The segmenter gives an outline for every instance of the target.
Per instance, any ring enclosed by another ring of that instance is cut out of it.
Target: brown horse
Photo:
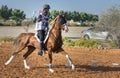
[[[56,52],[56,50],[59,54],[59,50],[63,50],[61,51],[60,52],[64,55],[65,55],[67,59],[70,64],[70,65],[72,68],[73,69],[75,68],[74,64],[73,64],[71,59],[67,53],[62,49],[62,41],[61,30],[64,29],[65,29],[65,25],[64,25],[65,23],[63,17],[62,19],[60,15],[58,15],[54,20],[51,30],[49,32],[48,37],[45,43],[46,49],[44,50],[48,51],[48,56],[50,61],[48,62],[51,64],[48,64],[49,70],[51,72],[55,71],[52,69],[52,52]],[[9,60],[4,64],[7,65],[11,62],[15,55],[16,55],[20,52],[27,47],[28,48],[27,52],[23,55],[24,61],[24,66],[26,69],[30,69],[30,68],[27,64],[26,59],[35,49],[39,49],[40,45],[39,46],[39,42],[35,36],[35,34],[33,33],[21,33],[16,39],[14,42],[13,51],[13,53]],[[62,21],[62,25],[60,25],[60,20],[59,22],[60,18]]]

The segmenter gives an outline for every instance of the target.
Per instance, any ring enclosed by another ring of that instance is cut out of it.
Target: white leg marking
[[[52,74],[54,71],[54,70],[50,68],[49,69],[49,70]]]
[[[49,70],[52,74],[54,71],[52,68],[52,64],[45,64],[45,66],[49,67]]]
[[[13,55],[12,55],[9,60],[4,64],[7,65],[11,62],[14,57]]]
[[[69,56],[70,55],[66,55],[67,60],[69,61],[70,65],[72,65],[72,62]]]
[[[24,66],[26,69],[30,69],[30,68],[27,64],[26,60],[24,60]]]
[[[52,74],[54,71],[52,68],[52,64],[49,64],[49,70]]]
[[[75,68],[75,65],[73,63],[72,65],[72,70],[76,69]]]
[[[75,67],[75,66],[72,62],[70,57],[68,56],[70,55],[66,55],[67,60],[69,61],[70,65],[74,71]]]

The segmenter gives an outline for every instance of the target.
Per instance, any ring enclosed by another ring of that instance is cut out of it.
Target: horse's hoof
[[[65,64],[66,69],[67,68],[71,68],[71,65],[69,64]]]
[[[26,66],[25,69],[30,69],[30,66]]]
[[[72,70],[76,69],[75,68],[75,65],[74,64],[70,65],[72,66]]]
[[[52,74],[54,71],[53,69],[49,69],[49,70]]]
[[[72,68],[73,71],[75,69],[75,65],[73,64],[65,64],[65,67],[68,68]]]
[[[7,61],[5,64],[6,65],[8,65]]]

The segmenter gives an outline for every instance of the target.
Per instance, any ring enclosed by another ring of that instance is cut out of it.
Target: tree
[[[96,22],[96,20],[97,22],[99,18],[98,15],[93,15],[92,20]]]
[[[94,21],[94,22],[98,21],[98,15],[90,14],[83,12],[79,12],[75,11],[71,12],[72,11],[66,11],[66,12],[62,10],[58,11],[57,10],[53,10],[52,12],[51,10],[50,16],[50,20],[53,20],[57,15],[61,13],[64,14],[65,14],[67,20],[72,20],[80,22],[83,22],[81,23],[88,21]]]
[[[50,17],[52,19],[54,19],[59,13],[59,11],[53,10],[52,12],[51,10]]]
[[[20,9],[14,9],[12,12],[12,16],[10,18],[17,21],[25,19],[25,16],[24,11],[18,10]]]
[[[88,14],[87,15],[87,20],[90,21],[98,21],[98,15]]]
[[[65,12],[66,16],[67,21],[68,20],[71,20],[73,17],[72,12],[68,11],[69,12]]]
[[[25,18],[25,16],[24,11],[22,11],[18,9],[14,9],[12,12],[12,16],[9,18],[16,21],[17,25],[21,25],[22,20],[26,19]]]
[[[86,21],[88,16],[87,13],[83,12],[81,12],[80,15],[81,18],[80,18],[82,22],[85,22]]]
[[[6,20],[8,20],[11,15],[12,9],[10,9],[6,6],[8,5],[2,5],[0,9],[0,17]]]
[[[113,6],[111,7],[104,12],[100,17],[98,24],[100,26],[104,26],[102,27],[106,28],[106,30],[107,30],[115,35],[117,43],[120,49],[120,6]]]
[[[76,21],[80,21],[80,16],[79,12],[74,11],[72,14],[73,14],[73,20]]]
[[[18,9],[14,9],[10,8],[10,9],[6,6],[8,5],[2,5],[0,9],[0,18],[7,20],[11,19],[14,20],[18,21],[19,20],[25,19],[25,16],[24,11],[22,11]]]
[[[99,25],[100,24],[104,24],[104,26],[115,27],[116,27],[120,28],[120,7],[116,6],[112,6],[112,7],[105,11],[100,17]]]

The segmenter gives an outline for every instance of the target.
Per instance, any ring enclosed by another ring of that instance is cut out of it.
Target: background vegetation
[[[9,42],[13,42],[15,38],[14,38],[10,36],[7,36],[0,38],[0,41]]]
[[[23,13],[25,12],[19,9],[16,9],[8,8],[7,5],[2,5],[0,9],[0,25],[22,25],[22,21],[26,18],[26,15]],[[49,16],[50,18],[50,20],[52,20],[59,14],[64,14],[65,15],[67,20],[73,20],[74,22],[78,22],[82,25],[85,25],[86,22],[94,22],[98,21],[98,15],[90,14],[83,12],[79,12],[75,11],[71,12],[72,11],[67,11],[59,10],[61,11],[54,10],[52,11],[51,11]],[[34,21],[38,18],[37,17],[35,17],[32,19],[35,23],[37,21]],[[27,21],[30,22],[32,21]],[[6,22],[7,20],[7,24]]]
[[[116,5],[111,7],[105,11],[100,15],[99,16],[94,14],[84,13],[86,12],[82,12],[72,11],[74,12],[68,11],[61,11],[63,10],[59,11],[55,10],[51,11],[50,15],[48,16],[50,16],[50,20],[54,19],[56,16],[57,15],[61,13],[65,15],[67,20],[68,20],[68,25],[76,26],[80,25],[84,26],[88,25],[86,26],[99,26],[104,28],[104,30],[106,29],[108,31],[113,34],[115,42],[119,49],[120,47],[120,5]],[[25,25],[29,26],[29,25],[33,23],[34,22],[32,21],[37,22],[35,21],[37,17],[35,17],[35,18],[31,20],[32,19],[26,19],[26,15],[25,15],[24,11],[20,10],[21,9],[16,9],[8,8],[7,5],[2,5],[0,8],[0,26],[10,26]],[[70,20],[72,21],[69,21]]]
[[[98,20],[97,26],[103,27],[104,29],[108,31],[112,34],[113,34],[114,39],[116,44],[118,47],[119,49],[120,47],[120,6],[118,5],[114,5],[116,6],[113,6],[108,9],[100,15],[99,22]]]
[[[0,9],[0,25],[21,25],[21,21],[26,18],[26,14],[25,16],[24,11],[17,9],[8,8],[7,5],[2,5]]]
[[[79,38],[81,39],[75,41],[71,40],[69,40],[65,38],[64,40],[63,38],[63,44],[66,46],[77,46],[81,47],[94,48],[99,48],[97,49],[102,48],[100,49],[105,48],[110,48],[108,49],[112,48],[116,48],[116,46],[114,42],[112,41],[108,41],[94,40],[88,40],[83,38]]]
[[[110,48],[113,47],[111,48],[116,47],[114,42],[108,41],[107,40],[107,45],[109,46],[104,46],[103,44],[103,47],[101,43],[103,42],[99,40],[89,40],[82,38],[78,40],[74,41],[76,40],[72,41],[74,40],[70,40],[65,38],[63,40],[63,45],[66,46],[77,46],[81,47],[94,48],[99,48],[99,46],[102,46],[102,48],[107,47],[111,46],[110,47]],[[0,37],[0,41],[5,42],[14,42],[15,38],[10,36],[6,36],[1,38]]]
[[[65,15],[67,20],[73,20],[75,22],[79,22],[81,26],[82,25],[86,25],[85,24],[87,25],[87,22],[94,22],[98,21],[98,15],[85,13],[86,12],[82,12],[72,11],[74,12],[68,11],[64,11],[60,10],[62,11],[53,10],[52,12],[51,10],[50,17],[51,21],[53,19],[59,14],[64,14]]]

